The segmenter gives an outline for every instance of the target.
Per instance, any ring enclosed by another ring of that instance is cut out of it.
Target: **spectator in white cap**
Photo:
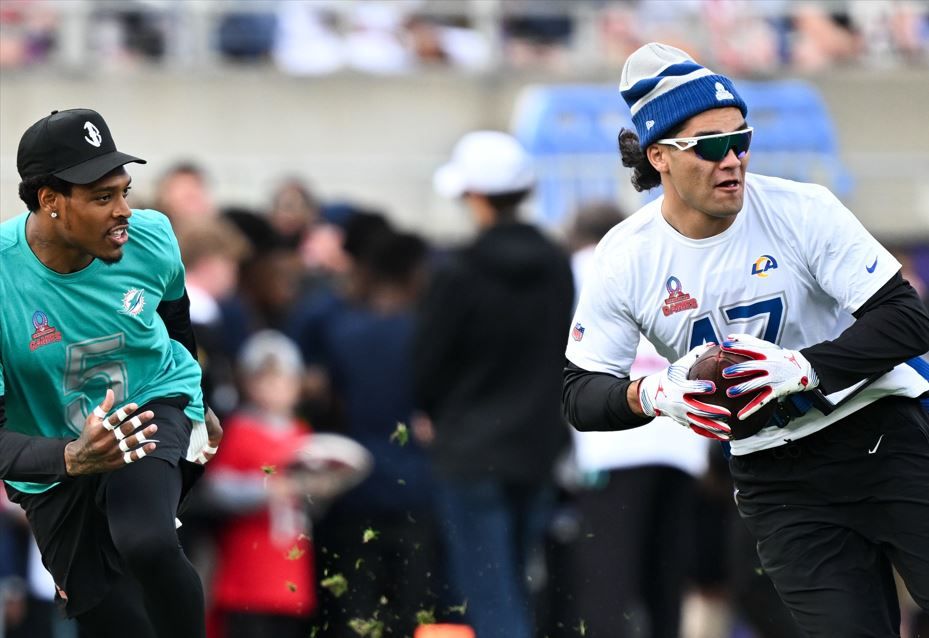
[[[466,619],[480,638],[531,638],[533,623],[525,569],[528,556],[541,542],[553,491],[551,480],[553,464],[569,440],[560,412],[560,378],[563,365],[563,341],[568,328],[573,297],[572,275],[567,256],[536,228],[517,219],[517,209],[535,182],[531,159],[513,137],[496,131],[468,133],[455,147],[450,162],[437,171],[434,182],[441,194],[462,199],[480,229],[473,243],[454,255],[436,275],[422,305],[414,350],[414,373],[419,405],[435,425],[431,456],[437,477],[438,513],[445,532],[451,579],[459,597],[468,601]]]
[[[564,405],[568,420],[580,430],[620,430],[644,425],[663,415],[703,436],[724,441],[739,514],[755,538],[761,566],[805,636],[899,636],[900,612],[892,571],[895,567],[920,607],[929,607],[929,417],[918,398],[929,396],[929,366],[919,357],[929,350],[929,315],[896,260],[827,188],[747,172],[753,129],[746,120],[747,107],[730,81],[700,66],[680,49],[651,42],[633,53],[624,66],[620,88],[637,130],[620,132],[620,153],[638,191],[661,185],[664,192],[606,235],[597,248],[593,273],[584,282],[566,354]],[[631,381],[630,368],[641,334],[673,365]],[[720,373],[713,379],[690,379],[691,366],[713,343],[722,346],[714,355]]]
[[[457,197],[468,191],[492,194],[530,189],[534,184],[535,178],[532,159],[521,145],[513,136],[499,131],[486,130],[467,133],[455,144],[450,161],[438,169],[435,174],[435,184],[441,195],[448,197]]]

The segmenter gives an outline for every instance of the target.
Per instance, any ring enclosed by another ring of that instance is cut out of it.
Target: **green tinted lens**
[[[698,140],[694,148],[696,156],[709,161],[718,162],[724,159],[730,149],[734,151],[737,157],[741,159],[749,149],[751,141],[752,135],[751,131],[741,131],[729,135],[702,139]]]

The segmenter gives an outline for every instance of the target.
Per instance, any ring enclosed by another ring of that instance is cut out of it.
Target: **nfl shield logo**
[[[579,321],[574,326],[571,332],[572,338],[576,341],[581,341],[583,337],[585,329]]]

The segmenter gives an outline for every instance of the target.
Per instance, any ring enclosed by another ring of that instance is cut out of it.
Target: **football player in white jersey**
[[[580,430],[618,430],[644,425],[657,415],[667,416],[705,436],[727,441],[739,513],[755,537],[761,563],[801,629],[811,636],[891,636],[899,633],[900,615],[891,567],[896,567],[919,606],[929,610],[929,418],[919,399],[929,392],[924,355],[929,349],[929,318],[915,291],[900,275],[900,265],[825,187],[747,173],[752,132],[746,105],[728,78],[711,72],[674,47],[651,42],[632,54],[623,68],[620,90],[631,111],[636,131],[621,131],[620,150],[638,191],[662,185],[664,193],[614,229],[598,244],[594,268],[582,291],[567,349],[563,408],[569,421]],[[727,369],[725,376],[745,378],[728,393],[755,397],[729,422],[729,410],[703,402],[715,389],[713,382],[687,380],[687,369],[710,342],[752,359]],[[631,381],[628,375],[641,333],[673,364],[661,372]],[[749,429],[743,420],[774,400],[779,407],[771,420]]]

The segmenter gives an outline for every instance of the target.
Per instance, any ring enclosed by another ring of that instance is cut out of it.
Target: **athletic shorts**
[[[106,505],[106,485],[111,480],[118,480],[120,470],[110,472],[76,477],[64,481],[48,491],[37,494],[23,493],[5,484],[10,501],[21,505],[25,511],[42,556],[42,562],[52,575],[62,597],[67,615],[73,617],[91,609],[101,601],[122,572],[121,561],[109,533]],[[149,458],[159,458],[181,469],[183,480],[182,500],[202,472],[204,467],[185,461],[192,424],[183,411],[188,401],[182,396],[156,399],[139,408],[137,414],[151,409],[156,415],[151,422],[159,426],[154,438],[159,441],[155,452],[138,462],[147,462]]]

